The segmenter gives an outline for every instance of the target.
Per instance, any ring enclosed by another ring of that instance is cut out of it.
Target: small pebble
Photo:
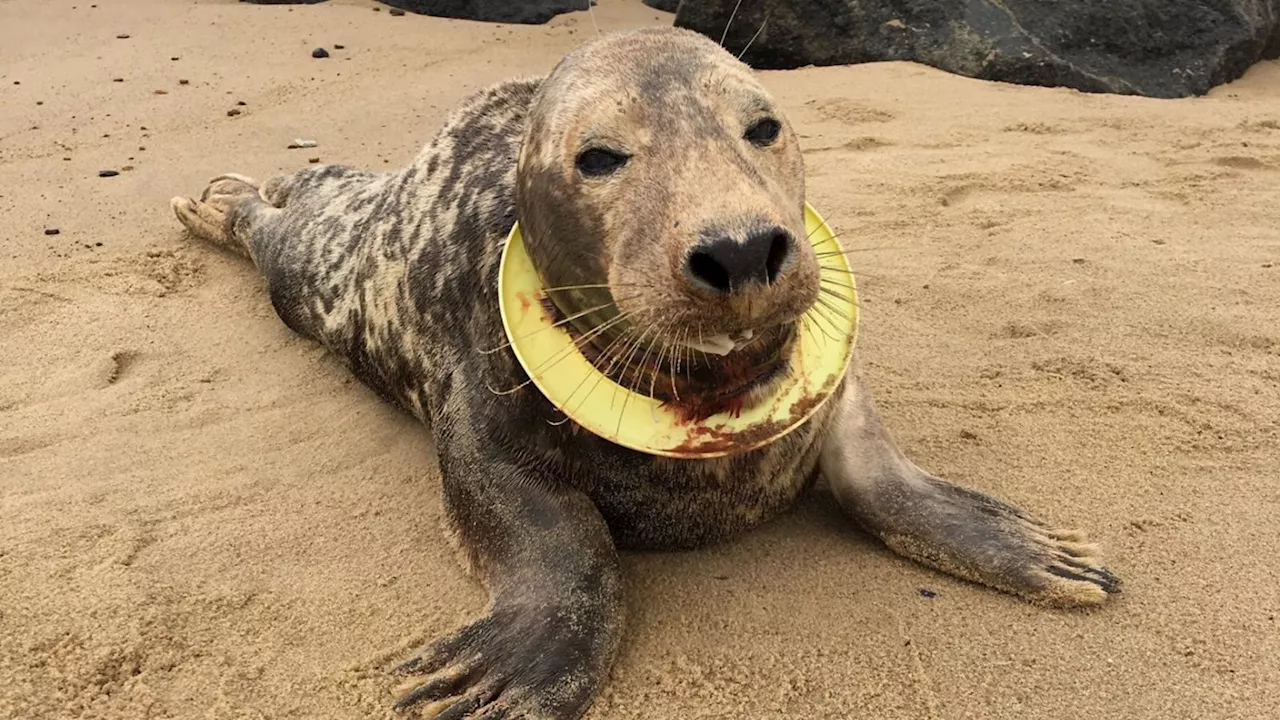
[[[309,158],[308,162],[312,164],[314,164],[319,163],[321,159],[318,157],[311,157],[313,158]]]
[[[179,79],[179,81],[178,81],[180,85],[189,85],[189,80],[187,79]]]
[[[122,83],[124,82],[124,78],[113,78],[113,82]]]
[[[44,104],[43,101],[38,101],[35,103],[39,106],[43,105]]]
[[[236,105],[237,104],[239,106],[247,106],[247,103],[243,101],[237,101]]]
[[[117,39],[129,39],[131,35],[124,33],[116,35]]]
[[[242,111],[238,109],[232,109],[227,111],[227,116],[234,117],[240,115]]]
[[[300,139],[296,139],[288,145],[288,149],[293,149],[312,148],[317,146],[319,142],[312,140]]]
[[[180,57],[176,56],[172,56],[171,59],[171,61],[179,61],[180,59]]]
[[[55,236],[60,234],[60,230],[57,228],[48,228],[43,231],[46,236]]]
[[[930,599],[936,598],[938,594],[937,592],[928,589],[920,588],[919,593],[923,598]]]
[[[321,47],[313,50],[311,54],[313,58],[321,59],[329,57],[328,51]]]
[[[115,170],[101,170],[98,174],[99,177],[106,178],[118,176],[119,172]]]
[[[103,243],[99,241],[100,242],[95,242],[95,246],[97,247],[101,247],[103,244]]]
[[[168,90],[159,89],[157,89],[152,92],[157,95],[164,95],[168,94]]]
[[[147,147],[143,146],[139,146],[138,149],[140,151],[145,151]]]
[[[397,8],[393,8],[389,10],[389,14],[393,16],[402,16],[406,13],[403,9]]]
[[[133,165],[124,165],[121,169],[122,172],[126,172],[131,171],[135,169]]]
[[[345,45],[341,44],[335,44],[334,47],[337,50],[343,50],[345,49]]]

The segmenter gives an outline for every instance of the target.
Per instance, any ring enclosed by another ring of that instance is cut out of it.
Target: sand
[[[818,501],[731,543],[684,554],[627,554],[628,638],[610,684],[590,718],[1260,718],[1280,716],[1280,119],[1280,63],[1266,62],[1205,98],[1162,101],[983,83],[903,62],[763,74],[804,137],[811,200],[856,248],[864,311],[860,343],[889,424],[906,449],[929,469],[1094,534],[1127,586],[1122,600],[1098,612],[1049,612],[900,560]],[[187,241],[167,206],[170,195],[197,193],[209,177],[231,169],[260,177],[304,167],[311,158],[383,169],[406,163],[462,95],[507,75],[542,72],[594,30],[583,13],[539,27],[503,27],[374,12],[363,1],[290,8],[182,0],[0,0],[0,718],[386,718],[396,684],[382,672],[393,659],[480,611],[486,598],[462,573],[438,530],[442,512],[432,445],[424,430],[366,390],[321,349],[286,330],[244,262]],[[601,0],[595,19],[604,30],[671,22],[635,0]],[[287,150],[294,138],[317,139],[316,149]]]

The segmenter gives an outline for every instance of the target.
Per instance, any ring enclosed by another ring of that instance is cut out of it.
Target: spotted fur
[[[1052,605],[1094,605],[1117,588],[1114,578],[1096,563],[1096,550],[1002,502],[942,481],[905,460],[887,435],[856,364],[846,385],[807,423],[764,448],[728,458],[702,461],[663,459],[618,447],[564,420],[534,387],[502,394],[527,379],[510,351],[482,352],[505,345],[497,298],[497,275],[503,240],[516,220],[521,152],[538,157],[528,175],[553,184],[544,170],[560,157],[547,128],[526,134],[536,102],[580,102],[584,88],[559,84],[550,101],[540,95],[542,78],[507,81],[469,97],[407,168],[383,174],[327,165],[258,183],[237,174],[215,178],[200,199],[174,198],[173,209],[191,233],[250,256],[265,279],[272,304],[288,328],[331,349],[368,386],[426,423],[437,441],[447,515],[470,568],[490,589],[492,605],[475,621],[430,645],[396,671],[424,676],[399,705],[453,698],[444,717],[579,717],[606,680],[620,638],[623,614],[617,548],[678,549],[709,544],[753,527],[787,509],[820,470],[851,517],[903,554],[948,572]],[[597,83],[633,82],[640,102],[657,102],[712,81],[747,82],[742,66],[717,48],[705,52],[726,70],[680,74],[677,49],[707,41],[677,30],[649,30],[595,41],[605,50],[641,39],[637,56],[606,52],[574,56],[598,70]],[[656,52],[671,56],[651,67],[667,67],[664,75],[642,70]]]

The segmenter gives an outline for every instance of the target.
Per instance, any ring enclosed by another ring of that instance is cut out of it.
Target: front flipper
[[[845,512],[897,553],[953,575],[1020,596],[1040,604],[1061,607],[1098,605],[1120,590],[1120,581],[1101,565],[1097,547],[1088,543],[1081,532],[1057,530],[1013,505],[935,477],[908,460],[896,446],[882,422],[860,368],[855,368],[850,384],[834,416],[823,445],[821,468],[830,488]]]
[[[605,681],[618,648],[622,625],[622,587],[620,569],[609,531],[599,512],[587,497],[551,476],[535,460],[514,450],[503,450],[499,431],[482,437],[481,424],[465,414],[437,419],[439,452],[447,512],[460,545],[476,575],[489,587],[491,601],[485,613],[459,630],[430,644],[393,672],[421,677],[421,682],[396,703],[397,710],[433,703],[439,720],[519,718],[578,718],[587,710]]]

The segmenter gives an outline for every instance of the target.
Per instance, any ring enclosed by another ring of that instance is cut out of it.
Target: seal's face
[[[777,375],[786,364],[797,320],[818,298],[820,267],[804,230],[804,181],[802,156],[791,126],[747,67],[703,35],[675,29],[650,29],[596,39],[566,58],[543,83],[523,141],[517,180],[517,208],[529,252],[561,316],[569,319],[582,338],[581,346],[616,377],[629,374],[632,387],[655,373],[685,376],[690,396],[700,389],[707,405],[739,404]],[[710,406],[693,410],[694,415],[724,409]]]

